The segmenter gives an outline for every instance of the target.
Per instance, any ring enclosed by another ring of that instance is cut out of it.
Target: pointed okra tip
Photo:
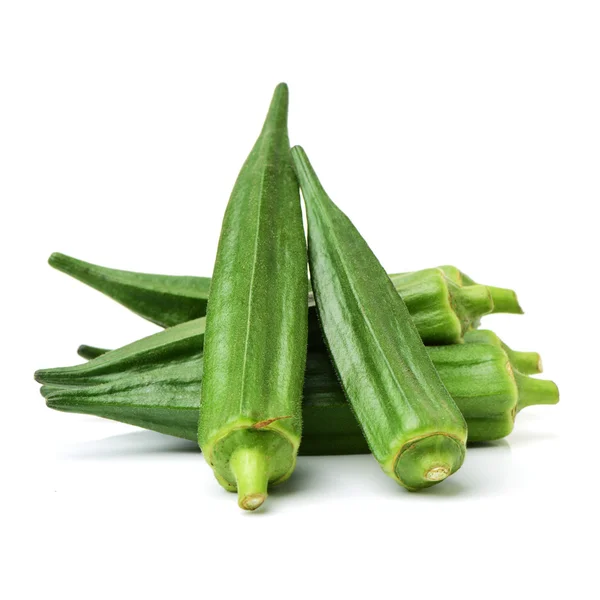
[[[302,146],[296,145],[291,148],[291,153],[293,158],[295,162],[302,163],[304,162],[308,163],[308,159],[305,151]]]
[[[289,95],[289,88],[286,82],[280,82],[275,88],[274,95],[281,94],[287,96]]]
[[[320,191],[324,191],[309,160],[307,155],[302,146],[298,145],[291,148],[291,154],[294,167],[302,190],[305,197]]]
[[[289,103],[289,90],[286,83],[279,83],[276,87],[273,93],[267,116],[264,123],[263,130],[263,134],[269,131],[287,128],[288,109]]]
[[[43,384],[47,383],[46,380],[46,374],[48,370],[46,369],[39,369],[34,372],[34,373],[33,377],[36,382],[43,385]]]
[[[64,264],[69,262],[74,259],[68,256],[58,252],[53,252],[48,259],[48,264],[54,268],[61,270],[61,268]]]
[[[89,268],[95,266],[70,256],[57,252],[53,252],[48,259],[48,264],[55,269],[68,275],[75,276],[84,272]]]
[[[271,108],[276,107],[282,107],[285,113],[287,114],[288,107],[289,101],[289,89],[287,84],[281,81],[275,88],[272,98],[271,104]]]

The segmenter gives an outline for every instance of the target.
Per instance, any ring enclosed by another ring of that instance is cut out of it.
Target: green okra
[[[152,355],[137,352],[136,345],[158,347],[141,340],[125,348],[139,359],[134,369],[123,350],[109,352],[108,363],[113,365],[113,378],[108,380],[94,367],[95,358],[89,362],[89,376],[82,378],[81,366],[39,371],[38,379],[44,383],[42,392],[49,407],[61,411],[95,415],[187,439],[196,441],[204,358],[196,343],[185,343],[185,336],[197,341],[198,331],[203,330],[203,319],[184,324],[178,329],[184,351],[171,354],[167,346],[158,362]],[[530,378],[518,372],[502,345],[484,342],[427,348],[429,355],[442,380],[467,421],[469,442],[486,442],[506,436],[512,430],[516,413],[522,408],[536,404],[555,404],[558,400],[558,391],[554,382]],[[364,437],[340,386],[325,347],[321,344],[319,348],[309,349],[303,389],[303,434],[299,452],[305,455],[365,453],[369,451]],[[159,333],[149,337],[163,339]]]
[[[59,253],[53,253],[48,261],[51,266],[62,272],[67,274],[101,292],[130,309],[140,316],[162,327],[168,327],[205,316],[211,279],[203,277],[157,275],[113,269],[93,264]]]
[[[493,313],[524,314],[520,305],[515,292],[513,290],[494,286],[487,286],[494,305]],[[475,281],[463,272],[450,264],[439,267],[449,279],[461,286],[469,286],[476,285]]]
[[[494,332],[487,330],[473,330],[466,333],[464,337],[465,343],[486,343],[499,346],[504,349],[510,360],[513,367],[522,373],[528,375],[541,373],[543,369],[541,357],[537,352],[521,352],[515,351],[502,342],[498,336]]]
[[[306,207],[310,274],[320,323],[340,381],[373,454],[386,474],[408,489],[415,490],[438,483],[459,469],[464,460],[467,431],[465,420],[440,379],[406,307],[387,274],[355,227],[326,194],[302,149],[295,146],[292,154]]]
[[[51,380],[53,385],[71,385],[75,382],[79,385],[84,385],[101,382],[109,382],[118,378],[124,373],[144,371],[168,359],[172,360],[178,357],[188,357],[190,353],[197,355],[203,351],[206,319],[202,318],[175,326],[122,347],[113,351],[99,354],[97,358],[86,363],[72,367],[65,368],[43,369],[36,371],[35,378],[39,383],[45,383]]]
[[[294,469],[301,433],[301,397],[307,346],[307,305],[308,287],[306,247],[298,186],[291,160],[287,127],[288,89],[284,83],[276,88],[261,134],[240,172],[225,212],[210,291],[208,308],[201,410],[198,426],[198,442],[221,485],[231,491],[237,490],[239,507],[250,510],[258,508],[265,501],[268,486],[286,481]]]
[[[484,314],[502,312],[522,312],[513,291],[477,284],[454,267],[446,266],[407,273],[390,274],[391,278],[397,291],[403,298],[424,342],[430,345],[456,343],[460,341],[464,333],[475,325]],[[205,315],[211,279],[203,277],[152,275],[106,268],[79,260],[59,253],[51,254],[49,262],[53,267],[72,276],[111,297],[139,315],[163,327],[168,327]],[[309,310],[309,326],[311,331],[318,328],[314,304]],[[494,299],[502,303],[495,306]]]
[[[86,360],[91,360],[100,356],[110,351],[108,349],[91,346],[85,345],[80,345],[77,350],[77,354],[82,358]]]

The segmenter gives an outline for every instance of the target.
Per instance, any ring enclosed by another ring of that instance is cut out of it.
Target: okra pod
[[[265,501],[268,486],[286,481],[294,469],[301,433],[301,397],[307,346],[307,301],[308,289],[306,245],[303,227],[298,185],[291,161],[287,128],[288,94],[287,85],[281,84],[276,88],[263,129],[239,175],[228,204],[223,222],[211,286],[206,319],[205,360],[200,419],[198,425],[198,442],[221,485],[231,491],[237,490],[239,506],[250,511],[257,508]]]
[[[415,490],[438,483],[460,468],[464,460],[467,428],[461,413],[443,385],[404,303],[377,259],[352,223],[325,193],[302,148],[294,147],[292,154],[306,207],[308,227],[309,265],[319,320],[340,381],[373,454],[386,474],[408,489]]]

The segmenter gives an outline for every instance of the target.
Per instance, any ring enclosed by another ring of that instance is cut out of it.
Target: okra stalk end
[[[230,467],[234,475],[237,484],[238,502],[241,509],[253,511],[257,509],[263,504],[267,497],[267,490],[269,478],[268,459],[260,447],[256,448],[245,448],[243,447],[236,450],[233,454],[230,460]]]
[[[476,284],[457,288],[453,292],[459,316],[468,317],[469,323],[474,318],[488,314],[494,310],[494,304],[491,292],[487,286]]]
[[[492,297],[493,303],[493,308],[492,313],[523,314],[524,312],[520,305],[515,291],[509,289],[490,286],[487,287]]]
[[[400,484],[412,491],[432,486],[442,481],[459,469],[464,460],[465,454],[464,444],[449,435],[440,433],[427,436],[405,444],[398,455],[394,469],[396,477]]]
[[[553,405],[559,403],[559,391],[557,386],[553,381],[533,378],[514,370],[514,375],[517,385],[519,394],[519,398],[517,406],[517,412],[528,406],[541,405]]]
[[[541,356],[535,352],[530,352],[514,351],[505,347],[505,349],[513,367],[521,373],[527,375],[540,374],[543,370],[543,366]]]

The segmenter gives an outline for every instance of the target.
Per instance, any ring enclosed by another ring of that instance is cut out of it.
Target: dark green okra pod
[[[67,274],[99,291],[123,305],[142,317],[162,327],[168,327],[205,316],[211,279],[202,277],[157,275],[107,268],[87,262],[59,253],[53,253],[48,261],[51,266],[62,272]]]
[[[208,304],[201,411],[198,426],[198,441],[219,482],[228,490],[237,491],[240,508],[251,510],[258,508],[265,500],[268,486],[285,481],[294,470],[301,433],[301,397],[307,346],[307,259],[298,185],[291,162],[287,128],[288,94],[287,86],[283,83],[277,87],[262,131],[239,175],[230,198],[223,221]]]
[[[108,380],[95,366],[96,360],[91,360],[83,374],[81,366],[38,371],[38,377],[44,384],[42,391],[50,408],[63,411],[95,415],[195,441],[196,437],[204,359],[199,349],[198,331],[203,331],[204,319],[183,324],[179,329],[180,349],[186,349],[172,354],[168,341],[159,361],[147,353],[140,353],[136,347],[157,347],[164,338],[162,333],[150,336],[154,341],[149,345],[147,338],[110,353],[101,364],[111,364],[112,378]],[[428,348],[428,352],[443,382],[467,421],[470,442],[490,441],[506,436],[512,429],[517,410],[535,404],[555,404],[558,400],[558,390],[553,382],[531,378],[518,373],[501,344],[473,343]],[[304,382],[303,403],[303,433],[300,454],[351,454],[368,452],[368,447],[340,386],[324,346],[309,350]],[[136,367],[132,368],[128,355],[137,357]],[[186,343],[188,336],[195,343]]]

